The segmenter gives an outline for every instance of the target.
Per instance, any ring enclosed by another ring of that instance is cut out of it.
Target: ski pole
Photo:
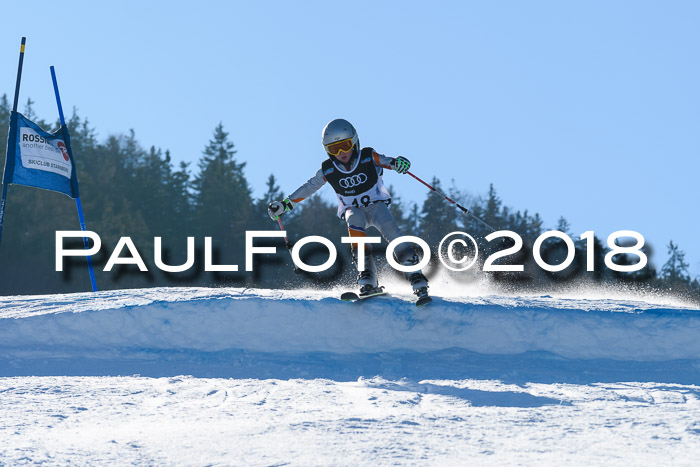
[[[292,252],[292,245],[287,236],[286,231],[279,215],[277,219],[279,227],[281,231],[285,232],[284,238],[285,242],[285,245],[292,258],[292,262],[294,267],[294,272],[297,274],[301,273],[301,271],[296,265],[294,262]]]
[[[405,172],[412,177],[420,182],[434,192],[442,197],[449,202],[453,204],[462,211],[478,221],[489,229],[493,232],[497,232],[494,228],[484,221],[470,212],[469,210],[447,196],[442,193],[426,182],[409,171]]]

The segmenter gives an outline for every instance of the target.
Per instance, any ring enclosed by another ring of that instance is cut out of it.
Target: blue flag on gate
[[[67,127],[63,125],[54,133],[47,132],[18,112],[12,111],[11,116],[7,152],[3,183],[30,186],[59,192],[67,195],[72,198],[79,198],[77,173],[71,149]]]

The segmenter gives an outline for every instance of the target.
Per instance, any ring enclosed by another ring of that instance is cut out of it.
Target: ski
[[[427,296],[420,297],[415,303],[417,307],[421,307],[426,305],[433,301],[431,297],[426,295]]]
[[[366,294],[358,294],[354,292],[346,292],[340,295],[340,300],[350,302],[355,302],[366,299],[387,294],[383,289],[383,287],[379,287],[373,291]],[[428,295],[424,295],[419,297],[415,303],[416,307],[421,307],[426,305],[432,302],[432,298]]]
[[[372,291],[368,293],[364,294],[358,294],[354,292],[346,292],[341,294],[340,298],[342,301],[355,302],[361,300],[378,296],[385,295],[386,293],[382,287],[377,287]]]
[[[421,307],[426,305],[432,302],[432,298],[428,294],[428,287],[424,286],[414,291],[418,298],[415,303],[417,307]]]

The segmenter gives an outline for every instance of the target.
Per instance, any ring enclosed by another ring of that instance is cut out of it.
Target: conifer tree
[[[441,239],[450,232],[457,230],[456,214],[451,204],[446,202],[443,197],[438,195],[434,192],[430,190],[422,206],[420,222],[420,237],[428,243],[431,247],[436,249]],[[438,191],[442,192],[440,181],[434,177],[430,184]]]
[[[404,235],[408,235],[415,230],[416,226],[411,224],[409,219],[410,213],[410,209],[394,191],[394,187],[390,185],[387,190],[392,194],[391,202],[389,205],[389,209],[399,228]]]
[[[181,172],[174,172],[171,159],[170,152],[166,151],[164,155],[161,150],[152,146],[148,152],[140,151],[141,156],[137,162],[134,171],[134,195],[141,199],[140,205],[149,229],[153,235],[163,237],[164,242],[171,241],[183,244],[181,240],[174,238],[179,236],[184,237],[193,234],[190,216],[189,202],[187,165],[181,168]]]
[[[270,174],[266,183],[266,189],[264,194],[257,201],[255,205],[255,211],[252,215],[253,221],[257,229],[266,230],[275,228],[274,224],[271,223],[267,212],[267,208],[270,203],[275,200],[281,200],[283,195],[275,177],[274,174]]]
[[[501,213],[502,201],[497,195],[496,191],[492,183],[489,187],[488,197],[486,201],[482,220],[493,226],[502,224],[503,220]]]
[[[259,204],[266,209],[270,202],[275,200],[279,200],[282,196],[280,188],[277,184],[274,174],[270,174],[266,183],[266,190],[263,196],[259,200]]]
[[[38,124],[43,128],[43,120],[38,120],[36,113],[34,111],[33,106],[35,102],[30,98],[28,98],[23,111],[23,115],[28,119]]]
[[[410,227],[410,232],[413,232],[413,235],[418,234],[421,228],[421,221],[419,209],[417,203],[411,203],[410,213],[407,220]]]
[[[560,216],[560,217],[557,222],[557,226],[556,226],[555,230],[559,231],[567,235],[573,239],[573,237],[571,231],[571,226],[564,216]]]
[[[179,169],[171,173],[170,180],[170,187],[175,197],[172,203],[176,218],[174,220],[180,225],[184,223],[190,227],[186,228],[188,232],[194,232],[193,219],[192,221],[193,211],[193,207],[192,196],[190,192],[190,179],[189,162],[180,161]],[[165,154],[169,156],[168,152]]]
[[[688,273],[689,264],[685,260],[685,253],[679,249],[678,245],[674,244],[671,240],[668,246],[669,259],[663,266],[661,270],[661,278],[671,286],[686,285],[690,285],[690,277]]]
[[[224,131],[223,124],[219,123],[214,130],[213,138],[205,148],[198,164],[199,172],[193,181],[194,195],[194,223],[201,235],[213,237],[213,244],[223,251],[241,251],[246,231],[249,225],[252,200],[249,186],[244,174],[245,162],[236,162],[234,144],[230,141],[228,132]]]

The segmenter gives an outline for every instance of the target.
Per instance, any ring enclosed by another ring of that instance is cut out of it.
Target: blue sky
[[[652,262],[659,268],[666,259],[666,246],[672,238],[685,252],[693,274],[700,275],[700,223],[697,214],[700,197],[700,66],[698,62],[700,3],[628,1],[560,2],[556,1],[448,2],[143,2],[40,2],[3,4],[4,23],[0,33],[0,93],[13,94],[20,37],[28,36],[20,102],[31,96],[39,116],[52,119],[57,115],[48,66],[55,65],[65,108],[77,107],[80,115],[88,117],[101,138],[134,129],[140,143],[170,149],[175,161],[192,161],[194,166],[219,121],[229,133],[258,196],[269,174],[274,173],[286,194],[314,174],[324,157],[319,135],[326,122],[339,116],[354,122],[362,143],[388,155],[404,155],[413,162],[412,172],[428,180],[435,176],[469,194],[484,195],[492,182],[507,205],[540,213],[551,229],[563,214],[576,234],[593,229],[603,240],[613,231],[627,229],[640,231],[656,251]],[[389,172],[384,178],[404,200],[422,202],[426,189],[408,177]],[[332,199],[331,188],[323,188],[328,199]]]

